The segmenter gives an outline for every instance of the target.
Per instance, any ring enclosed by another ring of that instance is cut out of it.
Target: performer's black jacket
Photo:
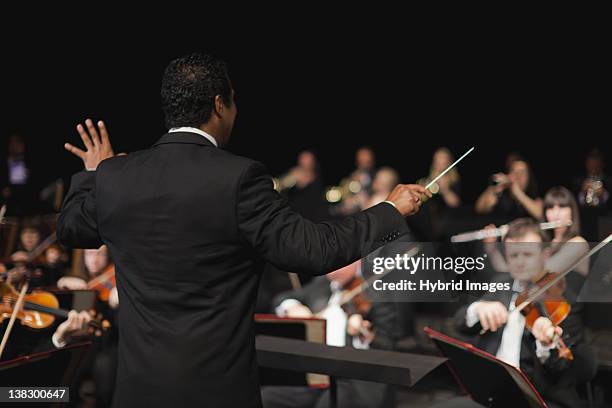
[[[571,361],[560,358],[557,349],[551,350],[551,354],[545,362],[541,363],[536,354],[536,339],[526,327],[521,342],[520,368],[531,380],[535,387],[545,400],[552,401],[565,407],[579,407],[583,404],[576,391],[576,386],[584,367],[592,362],[583,360],[589,357],[583,346],[583,327],[581,315],[582,306],[574,301],[576,297],[568,288],[564,294],[571,305],[571,312],[560,325],[563,330],[563,340],[572,351],[575,358]],[[469,328],[466,324],[466,312],[469,305],[459,309],[456,314],[456,324],[459,331],[465,334],[477,336],[474,343],[477,347],[495,356],[502,342],[503,327],[495,332],[489,331],[481,335],[478,334],[482,329],[480,322]],[[513,293],[512,291],[499,291],[494,293],[487,292],[480,300],[489,301],[498,301],[508,307],[510,303]],[[508,274],[504,274],[494,280],[498,282],[509,283],[512,288],[513,279]]]
[[[120,303],[119,356],[114,407],[257,407],[261,406],[254,340],[253,312],[259,275],[251,268],[260,257],[283,270],[323,275],[359,259],[373,246],[392,240],[405,231],[405,220],[392,205],[384,203],[337,222],[315,224],[294,213],[273,189],[272,181],[262,164],[214,147],[206,138],[194,133],[183,132],[165,134],[152,148],[103,161],[94,172],[82,172],[75,175],[58,221],[58,239],[64,246],[94,248],[106,243],[115,262]]]

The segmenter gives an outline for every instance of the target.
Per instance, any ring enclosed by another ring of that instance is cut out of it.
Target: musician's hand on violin
[[[57,287],[61,289],[76,290],[82,290],[87,289],[87,283],[83,279],[76,277],[68,276],[60,278],[57,282]]]
[[[353,314],[348,318],[347,325],[347,333],[351,336],[355,336],[359,334],[362,327],[362,324],[364,321],[363,317],[359,314]]]
[[[508,316],[508,311],[505,305],[497,301],[478,301],[475,310],[482,328],[486,331],[489,330],[493,332],[497,331],[497,329],[501,327],[506,323]]]
[[[15,267],[8,271],[7,276],[7,281],[12,284],[14,285],[19,283],[22,282],[27,272],[27,270],[25,266],[21,265]]]
[[[92,317],[89,312],[85,311],[78,312],[75,310],[70,310],[67,320],[60,324],[56,330],[56,335],[57,339],[60,343],[69,342],[72,338],[89,334],[89,329],[88,324]]]
[[[68,143],[64,145],[65,149],[72,153],[83,161],[87,170],[95,170],[101,161],[114,156],[113,150],[110,142],[108,133],[105,125],[102,121],[98,121],[98,130],[91,119],[87,119],[84,127],[81,123],[77,125],[77,130],[82,140],[86,150],[85,151]]]
[[[109,295],[108,302],[109,306],[113,309],[117,309],[119,305],[119,302],[118,291],[116,287],[113,287],[110,292]]]
[[[432,197],[432,193],[423,186],[416,184],[398,184],[389,195],[386,200],[394,203],[398,211],[405,217],[414,214],[419,211],[421,204],[421,196],[425,195],[430,198]]]
[[[554,326],[552,322],[547,317],[540,316],[534,323],[532,329],[532,333],[536,339],[545,346],[549,345],[557,338],[561,336],[563,332],[562,328],[558,326]]]
[[[292,306],[287,310],[286,315],[287,317],[296,318],[311,318],[313,315],[312,311],[306,306],[301,304],[297,304],[293,306]]]
[[[353,314],[348,318],[347,325],[347,333],[351,336],[359,336],[363,342],[370,343],[374,339],[375,333],[372,329],[372,325],[370,321],[363,319],[362,314]]]
[[[28,262],[29,258],[27,252],[23,251],[17,251],[11,255],[11,260],[14,262]]]

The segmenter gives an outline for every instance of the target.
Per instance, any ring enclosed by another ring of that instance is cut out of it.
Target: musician
[[[298,318],[318,317],[325,318],[327,322],[327,345],[364,349],[392,349],[398,336],[397,312],[393,304],[373,301],[370,309],[364,316],[358,312],[355,305],[350,303],[342,307],[338,305],[344,291],[358,275],[361,262],[357,262],[328,274],[324,277],[317,277],[307,285],[299,289],[280,294],[275,301],[277,315]],[[329,391],[324,389],[295,386],[266,386],[261,388],[264,408],[302,408],[312,407],[321,408],[326,407],[329,400]],[[361,407],[366,408],[386,407],[390,396],[386,385],[354,380],[340,380],[338,384],[338,398],[339,406]]]
[[[438,180],[432,187],[432,191],[437,192],[432,198],[426,202],[423,210],[420,214],[421,217],[427,216],[429,220],[422,220],[420,228],[421,234],[427,239],[436,241],[445,239],[445,233],[456,216],[455,209],[461,205],[461,180],[457,168],[452,168],[449,172]],[[428,176],[418,183],[425,185],[435,178],[454,162],[454,158],[450,150],[445,147],[440,147],[434,152]]]
[[[119,362],[114,407],[161,407],[174,406],[257,407],[261,406],[253,332],[253,311],[259,274],[251,269],[257,260],[263,259],[285,270],[321,275],[353,262],[368,250],[366,242],[381,245],[394,239],[406,230],[404,216],[415,213],[420,206],[420,194],[431,194],[421,186],[397,186],[384,203],[340,221],[315,224],[294,213],[273,188],[271,178],[261,163],[231,154],[221,149],[229,140],[237,112],[234,95],[225,64],[209,55],[194,54],[172,61],[165,71],[162,83],[162,102],[167,126],[170,130],[152,148],[114,158],[105,123],[88,121],[78,128],[86,150],[67,144],[66,148],[82,159],[87,170],[74,176],[58,222],[58,240],[67,247],[97,248],[106,243],[116,264],[120,306]],[[263,128],[260,143],[268,143]]]
[[[351,175],[350,178],[359,182],[363,190],[368,191],[372,182],[376,166],[376,157],[374,151],[369,146],[362,146],[356,151],[355,158],[355,164],[356,168]]]
[[[67,268],[67,256],[59,245],[55,244],[52,244],[45,250],[44,255],[45,262],[41,269],[42,274],[39,278],[38,286],[56,286],[58,281],[64,274]]]
[[[611,181],[604,171],[605,163],[602,153],[598,149],[593,149],[588,154],[585,161],[585,175],[576,182],[578,189],[577,198],[581,206],[601,208],[605,208],[610,197],[609,188],[610,190]]]
[[[44,256],[40,255],[34,259],[30,259],[33,252],[38,246],[41,240],[38,228],[32,225],[25,225],[20,232],[20,240],[16,252],[13,253],[10,258],[14,265],[9,271],[7,278],[8,282],[17,287],[22,283],[27,274],[28,270],[27,264],[32,262],[36,268],[44,263]],[[36,279],[42,277],[42,271],[35,268],[33,276],[28,276],[34,279],[33,285],[38,287]]]
[[[27,225],[22,228],[20,235],[20,239],[18,247],[16,252],[11,255],[12,260],[16,262],[19,261],[28,261],[28,254],[32,252],[41,242],[41,237],[40,232],[37,227],[31,225]]]
[[[505,223],[506,222],[521,217],[530,216],[536,219],[541,219],[543,214],[542,204],[542,200],[538,198],[536,182],[530,166],[526,160],[515,158],[510,164],[507,170],[507,174],[501,173],[494,174],[491,178],[492,184],[484,190],[477,200],[475,207],[476,212],[480,214],[491,214]]]
[[[111,261],[109,255],[107,245],[103,245],[97,249],[88,249],[84,250],[84,263],[88,279],[86,280],[77,276],[65,276],[59,279],[57,283],[58,289],[79,290],[91,289],[89,282],[103,279],[108,284],[99,287],[107,287],[109,291],[108,297],[103,300],[108,300],[108,305],[115,310],[119,305],[117,289],[116,289],[114,273],[114,265]],[[106,275],[108,278],[104,279]]]
[[[363,205],[362,209],[367,209],[384,201],[399,182],[400,181],[399,174],[391,167],[386,166],[378,169],[375,174],[372,184],[372,194]]]
[[[476,346],[519,368],[527,375],[550,406],[575,407],[581,406],[582,402],[578,396],[575,388],[579,367],[586,362],[581,360],[582,326],[578,304],[574,303],[575,295],[568,287],[563,296],[572,304],[570,315],[556,328],[547,317],[542,316],[537,319],[531,332],[525,329],[525,318],[520,313],[511,313],[517,293],[525,289],[544,269],[549,255],[543,244],[545,239],[538,224],[532,220],[525,218],[512,222],[504,239],[504,250],[510,274],[499,278],[499,282],[507,282],[511,284],[513,291],[501,291],[486,294],[483,298],[460,309],[457,313],[457,329],[466,334],[478,336],[474,341]],[[563,359],[556,348],[560,335],[574,354],[574,360]],[[487,331],[483,334],[479,334],[482,329]]]
[[[356,169],[348,176],[341,180],[339,188],[343,191],[347,191],[347,195],[343,199],[338,211],[342,214],[347,215],[360,211],[365,207],[365,203],[369,200],[372,193],[372,185],[375,173],[375,168],[376,162],[375,155],[372,149],[364,145],[356,151],[355,158]]]
[[[317,222],[323,221],[330,218],[326,202],[324,198],[324,189],[320,173],[320,166],[316,156],[313,151],[306,150],[299,153],[296,166],[291,169],[281,180],[287,188],[283,191],[286,195],[288,203],[292,209],[309,220]]]
[[[118,330],[118,320],[116,316],[116,310],[119,306],[118,292],[115,284],[114,265],[109,256],[108,247],[104,245],[97,249],[87,249],[83,251],[83,259],[88,278],[88,282],[80,277],[70,276],[62,277],[57,284],[59,288],[73,290],[93,289],[98,288],[102,289],[96,305],[95,310],[111,323],[111,328],[101,337],[94,339],[90,353],[83,367],[80,382],[89,377],[93,379],[95,386],[96,407],[111,407],[114,392],[117,364]],[[92,282],[100,281],[100,279],[106,279],[100,285],[92,286]]]
[[[600,239],[599,228],[599,218],[607,213],[610,208],[610,191],[612,187],[612,180],[605,172],[605,162],[603,154],[598,149],[593,149],[588,154],[585,161],[585,172],[582,176],[575,179],[573,189],[576,195],[583,222],[583,235],[590,241],[595,241]]]

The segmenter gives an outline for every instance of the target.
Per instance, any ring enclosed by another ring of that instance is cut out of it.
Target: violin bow
[[[22,309],[23,300],[25,296],[29,286],[26,280],[22,286],[22,287],[12,313],[8,324],[0,344],[0,359],[5,348],[16,319],[18,312]]]
[[[341,300],[340,305],[344,305],[350,301],[356,296],[368,288],[372,284],[374,280],[383,278],[390,273],[396,269],[394,268],[385,269],[381,274],[375,274],[371,276],[367,279],[363,281],[360,285],[352,289],[345,293]],[[405,256],[412,257],[414,256],[419,252],[420,248],[418,245],[413,247],[404,253]]]

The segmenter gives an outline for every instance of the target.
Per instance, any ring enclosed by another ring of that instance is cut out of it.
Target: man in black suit
[[[237,111],[232,87],[224,63],[209,56],[195,54],[172,61],[166,69],[162,83],[162,103],[169,132],[150,148],[123,156],[114,157],[104,122],[98,122],[99,130],[90,119],[77,127],[86,151],[66,143],[66,149],[80,157],[88,170],[75,175],[58,221],[58,240],[68,247],[97,248],[106,243],[115,262],[120,303],[119,355],[115,407],[257,407],[261,405],[254,340],[253,312],[259,275],[251,269],[257,259],[268,261],[280,269],[315,274],[324,274],[355,261],[376,245],[391,241],[406,230],[404,217],[419,211],[421,194],[431,195],[422,186],[400,185],[389,196],[387,202],[337,222],[315,224],[294,213],[273,189],[272,180],[261,163],[231,154],[219,148],[228,142]]]
[[[575,303],[576,296],[568,287],[563,295],[572,305],[571,312],[559,326],[554,326],[548,317],[540,316],[535,322],[530,332],[525,326],[525,320],[520,313],[511,313],[517,295],[544,271],[548,253],[543,244],[544,237],[538,223],[531,219],[523,218],[510,223],[504,242],[505,257],[510,273],[493,280],[499,283],[507,283],[513,290],[489,292],[479,300],[458,310],[456,317],[457,329],[465,334],[478,336],[474,342],[477,347],[522,370],[529,378],[550,407],[578,407],[584,405],[576,391],[577,378],[581,368],[589,363],[583,354],[583,329],[580,313],[581,307]],[[573,360],[565,359],[560,356],[557,347],[560,337],[575,355]],[[470,401],[463,400],[452,400],[438,406],[480,406]]]

